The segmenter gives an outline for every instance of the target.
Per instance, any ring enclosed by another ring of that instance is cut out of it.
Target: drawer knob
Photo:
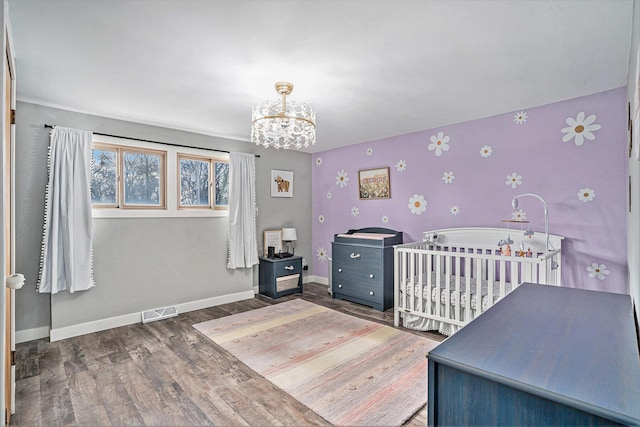
[[[358,259],[362,256],[359,254],[357,254],[351,253],[350,256],[350,258],[354,259]]]
[[[295,267],[292,265],[287,266],[283,267],[287,270],[294,270]]]
[[[343,271],[342,268],[339,268],[338,271],[340,273]]]
[[[375,294],[373,293],[375,292],[371,291],[370,290],[369,295],[373,296]]]
[[[342,284],[338,284],[338,288],[342,288],[344,286]]]
[[[369,276],[372,280],[374,278],[374,274],[370,274]]]

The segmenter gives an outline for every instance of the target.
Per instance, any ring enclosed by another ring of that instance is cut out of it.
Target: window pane
[[[215,163],[215,206],[229,206],[229,163]]]
[[[125,204],[146,205],[161,206],[161,201],[160,185],[161,177],[161,166],[162,156],[148,153],[129,152],[125,152],[123,157],[124,165],[124,198]]]
[[[94,149],[92,156],[91,196],[91,200],[92,204],[105,205],[116,205],[116,190],[117,186],[116,175],[116,161],[117,155],[116,151],[98,149]]]
[[[180,206],[209,206],[209,161],[205,161],[190,159],[180,159]]]

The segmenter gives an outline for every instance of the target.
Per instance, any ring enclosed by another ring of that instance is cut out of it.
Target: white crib
[[[529,282],[561,286],[561,245],[563,237],[537,232],[528,237],[521,231],[498,228],[474,228],[435,229],[424,233],[422,242],[394,246],[394,325],[399,326],[401,317],[405,328],[420,330],[437,330],[444,335],[451,335],[483,312],[522,283]],[[511,247],[511,256],[501,253],[499,245],[508,235],[514,241]],[[524,250],[520,253],[521,244]]]

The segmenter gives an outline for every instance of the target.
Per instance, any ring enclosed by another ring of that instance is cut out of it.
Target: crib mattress
[[[418,277],[414,278],[414,296],[418,298],[422,288],[422,298],[426,303],[431,287],[431,295],[430,300],[433,302],[438,301],[437,292],[440,288],[440,304],[446,304],[447,300],[446,275],[442,274],[440,280],[441,288],[436,287],[436,275],[432,272],[432,286],[428,285],[426,279],[423,279],[423,284],[418,283]],[[460,276],[460,283],[458,291],[455,289],[456,283],[456,276],[449,276],[450,285],[449,298],[449,305],[455,308],[458,304],[458,300],[460,300],[461,307],[466,308],[469,292],[466,291],[466,278]],[[484,311],[500,299],[500,282],[493,282],[493,300],[490,305],[488,294],[489,286],[487,280],[481,280],[481,295],[482,311]],[[471,309],[475,310],[477,306],[477,294],[476,278],[471,278],[471,299],[470,303]],[[504,295],[508,294],[512,289],[512,284],[506,281]],[[411,285],[407,283],[404,290],[408,292]]]

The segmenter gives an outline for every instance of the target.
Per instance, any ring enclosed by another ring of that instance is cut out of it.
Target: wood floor
[[[259,295],[253,299],[181,314],[177,317],[151,323],[131,325],[51,343],[44,339],[16,345],[16,412],[11,418],[11,425],[47,426],[56,425],[241,425],[259,426],[282,425],[292,426],[311,425],[329,425],[325,420],[254,372],[227,352],[192,328],[193,324],[297,298],[302,298],[361,318],[393,325],[392,309],[382,313],[361,305],[331,299],[325,285],[311,283],[305,285],[303,294],[273,300]],[[410,426],[426,426],[426,409],[424,408],[406,424]],[[445,338],[434,333],[408,331],[438,340]]]

